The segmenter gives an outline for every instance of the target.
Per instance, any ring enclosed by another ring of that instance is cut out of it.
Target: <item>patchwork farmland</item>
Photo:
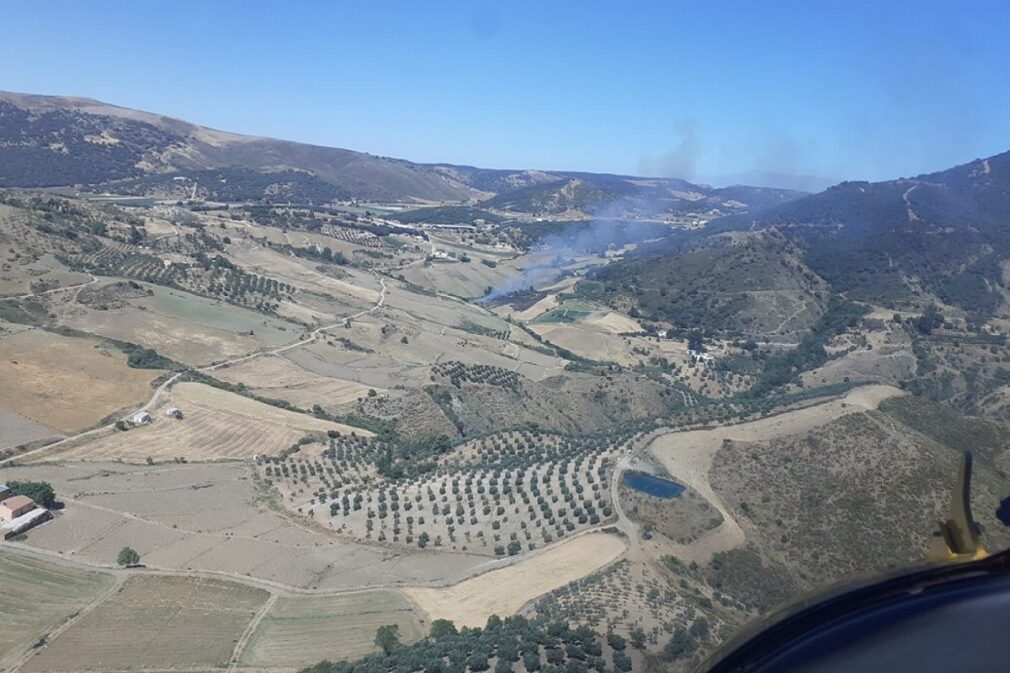
[[[269,596],[266,591],[231,582],[193,577],[149,576],[130,576],[113,597],[97,607],[27,662],[21,669],[27,673],[44,673],[72,670],[115,670],[157,668],[223,667],[228,664],[235,642]]]
[[[136,462],[185,460],[202,461],[250,458],[257,455],[275,455],[312,433],[324,436],[329,431],[347,434],[353,432],[366,436],[372,435],[369,431],[315,418],[311,416],[278,408],[223,390],[203,384],[187,382],[176,384],[167,399],[152,414],[153,421],[126,432],[118,432],[49,455],[47,459]],[[165,414],[165,409],[179,409],[183,418],[179,419]]]
[[[17,554],[0,549],[0,613],[3,617],[4,627],[0,632],[0,669],[6,670],[8,665],[31,650],[32,646],[44,641],[55,629],[112,589],[115,584],[113,576],[106,573],[76,569],[32,557]]]

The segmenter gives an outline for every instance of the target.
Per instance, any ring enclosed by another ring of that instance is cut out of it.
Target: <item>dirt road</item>
[[[730,550],[745,544],[744,532],[728,508],[709,483],[709,474],[714,456],[725,440],[736,441],[766,441],[811,430],[847,414],[876,409],[882,400],[905,394],[897,388],[881,385],[856,387],[840,398],[748,422],[701,430],[667,432],[655,438],[648,447],[648,453],[660,463],[672,477],[695,490],[723,515],[723,524],[688,544],[672,544],[671,552],[686,561],[706,562],[717,552]]]
[[[323,333],[342,325],[347,321],[356,319],[379,310],[385,303],[388,288],[384,277],[375,273],[381,285],[380,295],[372,307],[350,315],[339,317],[335,322],[316,328],[306,338],[280,347],[262,350],[233,359],[194,369],[198,372],[207,372],[269,355],[274,355],[306,345],[317,340]],[[70,436],[53,443],[8,458],[0,461],[0,466],[20,460],[26,457],[43,453],[85,438],[114,430],[115,422]],[[151,410],[156,407],[163,393],[175,383],[186,372],[177,372],[160,384],[145,404],[123,416],[121,420],[128,420],[138,413]],[[92,281],[75,287],[82,287],[98,281],[94,276]],[[68,287],[59,291],[72,289]]]

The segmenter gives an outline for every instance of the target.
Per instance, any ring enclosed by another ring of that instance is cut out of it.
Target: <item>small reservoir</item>
[[[659,498],[668,499],[680,496],[685,489],[685,486],[674,481],[638,471],[629,471],[624,473],[623,480],[624,484],[630,488]]]

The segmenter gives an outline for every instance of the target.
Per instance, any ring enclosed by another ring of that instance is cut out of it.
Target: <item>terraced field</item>
[[[223,667],[228,663],[235,643],[269,595],[266,591],[231,582],[193,577],[151,576],[131,576],[117,594],[85,616],[26,663],[22,670],[28,673],[75,670],[119,670],[153,668]]]

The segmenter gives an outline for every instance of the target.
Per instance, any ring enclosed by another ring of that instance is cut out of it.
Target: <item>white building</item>
[[[133,423],[138,424],[143,424],[150,423],[152,419],[149,413],[145,411],[140,411],[135,414],[132,418]]]
[[[707,353],[700,351],[693,350],[689,350],[688,352],[692,362],[711,363],[715,361],[715,357]]]
[[[165,416],[170,417],[180,418],[183,414],[179,408],[173,406],[166,409],[165,412]]]

